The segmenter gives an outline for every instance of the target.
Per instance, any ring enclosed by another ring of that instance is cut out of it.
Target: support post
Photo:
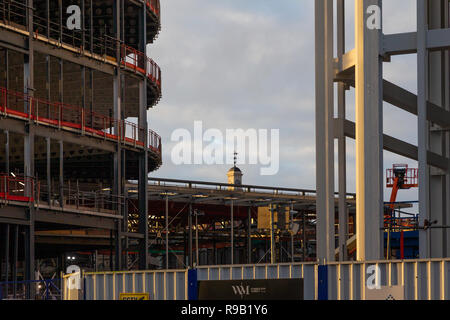
[[[46,177],[47,183],[48,201],[48,205],[51,206],[52,205],[51,200],[51,195],[52,197],[51,190],[52,190],[51,185],[51,138],[47,137],[46,140]]]
[[[59,142],[59,187],[60,205],[62,209],[64,206],[64,155],[63,142],[61,139]]]
[[[316,83],[315,87],[316,93],[316,176],[317,198],[316,202],[318,222],[317,223],[317,258],[320,263],[335,260],[334,217],[335,212],[334,205],[334,133],[333,129],[334,107],[334,88],[333,79],[334,75],[333,38],[333,1],[323,0],[315,0],[315,45],[316,59],[315,63]]]
[[[367,18],[368,6],[375,5],[381,7],[381,0],[364,0],[355,2],[355,42],[356,46],[355,87],[356,127],[356,217],[357,261],[372,260],[378,260],[382,257],[381,234],[382,236],[383,194],[382,176],[383,168],[383,128],[382,113],[383,109],[382,78],[382,61],[380,57],[381,30],[367,28]]]
[[[193,215],[192,208],[192,203],[189,203],[189,215],[188,219],[190,220],[188,221],[189,235],[188,251],[189,257],[189,267],[192,268],[193,268],[193,246],[192,223],[192,213]]]
[[[235,201],[231,200],[231,210],[230,225],[231,249],[231,264],[234,264],[234,211],[234,202]]]
[[[338,169],[339,197],[339,261],[345,261],[348,259],[347,254],[347,250],[348,220],[346,204],[346,139],[344,129],[344,123],[346,116],[345,89],[345,83],[338,83],[338,117],[339,121],[338,140]],[[342,61],[342,58],[345,52],[345,0],[337,0],[337,52],[339,60]]]
[[[417,96],[418,116],[418,174],[419,196],[419,225],[424,226],[425,220],[430,220],[429,211],[430,206],[429,201],[429,172],[427,155],[428,151],[429,137],[429,131],[426,111],[427,105],[428,68],[428,53],[426,47],[426,37],[428,30],[427,18],[428,14],[427,0],[417,0],[417,86],[418,92]],[[419,229],[419,256],[423,259],[430,258],[430,230]]]
[[[427,51],[428,59],[428,66],[426,80],[428,80],[427,87],[427,101],[435,104],[445,110],[450,111],[450,57],[449,48],[436,51]],[[428,166],[429,174],[429,221],[436,221],[440,224],[447,225],[450,220],[450,168],[443,170]],[[428,122],[428,150],[446,158],[450,158],[450,128],[443,128],[433,122]],[[428,19],[426,31],[434,32],[438,29],[448,29],[450,26],[450,3],[447,1],[428,1]],[[428,231],[430,233],[429,240],[429,258],[441,258],[448,257],[450,253],[449,236],[449,229],[443,228],[433,228]]]
[[[252,263],[252,251],[251,232],[251,212],[252,208],[250,205],[248,208],[247,231],[247,263],[250,264]]]
[[[9,131],[5,131],[6,136],[5,145],[5,164],[6,174],[9,176],[11,174],[10,169],[10,155],[10,150],[9,145],[10,136]]]
[[[5,280],[8,284],[9,278],[10,260],[10,255],[10,226],[11,225],[7,224],[5,226]],[[5,286],[5,295],[8,296],[8,285],[7,283]]]
[[[121,97],[122,92],[121,87],[120,58],[120,47],[118,42],[117,44],[116,55],[117,65],[114,71],[113,88],[114,109],[113,114],[115,120],[114,125],[114,134],[118,137],[115,151],[113,157],[113,195],[116,196],[117,204],[114,206],[118,215],[122,215],[122,207],[120,200],[123,194],[122,167],[121,169],[122,162],[121,158],[122,154],[121,142],[122,138],[122,131],[123,129],[121,123],[122,118],[121,105],[122,104]],[[122,239],[121,235],[122,231],[123,221],[118,221],[118,226],[120,226],[117,231],[116,240],[116,251],[121,250],[116,255],[116,267],[119,271],[122,265]],[[115,35],[116,39],[121,39],[120,24],[121,13],[120,12],[120,0],[115,0],[113,6],[114,10],[114,21]]]
[[[169,268],[169,219],[168,204],[169,200],[168,195],[166,195],[165,212],[165,223],[166,229],[165,242],[166,262],[165,260],[166,270],[170,269]]]
[[[13,254],[12,275],[12,279],[14,283],[13,286],[13,297],[16,298],[17,292],[17,271],[18,251],[19,242],[18,236],[19,238],[19,225],[15,225],[14,228],[14,235]]]
[[[147,190],[148,180],[148,139],[147,110],[147,77],[143,77],[145,78],[139,82],[139,126],[142,130],[139,135],[141,139],[138,139],[144,143],[144,149],[139,156],[139,188],[138,192],[139,198],[139,231],[143,236],[139,244],[139,267],[144,270],[148,268],[149,260],[148,249],[149,245],[148,236],[148,194]],[[142,52],[146,53],[146,10],[145,3],[142,3],[139,16],[140,29],[140,40],[139,47]]]
[[[195,214],[195,218],[196,232],[196,266],[200,265],[199,264],[199,242],[198,223],[198,212],[196,209],[194,212]]]
[[[270,248],[271,264],[275,264],[276,262],[276,250],[275,245],[276,247],[275,240],[275,227],[274,210],[274,206],[272,203],[270,206],[270,214],[271,212],[270,221],[270,238],[271,236],[270,243]]]

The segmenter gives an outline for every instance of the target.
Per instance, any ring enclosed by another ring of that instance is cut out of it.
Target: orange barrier
[[[144,129],[133,123],[125,120],[119,120],[108,117],[95,112],[87,111],[82,108],[58,102],[51,102],[41,99],[32,97],[26,94],[10,90],[0,87],[0,114],[7,115],[41,123],[61,128],[75,129],[83,133],[87,132],[91,134],[102,138],[121,141],[136,146],[144,147]],[[160,153],[161,149],[161,140],[160,136],[151,130],[149,130],[149,148],[154,151]]]

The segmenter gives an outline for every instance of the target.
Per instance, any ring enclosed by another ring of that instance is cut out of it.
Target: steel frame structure
[[[339,220],[338,247],[340,251],[339,260],[347,260],[345,247],[347,239],[346,178],[346,136],[356,140],[356,209],[357,261],[382,259],[383,173],[383,149],[417,161],[419,169],[419,212],[420,234],[420,258],[441,258],[450,256],[449,231],[446,226],[450,220],[450,73],[450,51],[449,0],[417,0],[417,32],[394,34],[384,34],[381,29],[372,29],[367,26],[367,20],[373,13],[371,6],[382,8],[382,0],[355,0],[355,49],[345,52],[345,0],[336,0],[336,15],[333,0],[315,0],[316,92],[316,165],[318,232],[318,259],[322,262],[334,261],[335,239],[334,222],[336,210],[334,204],[335,174],[334,161],[334,140],[338,140],[338,176],[339,204],[337,209]],[[383,133],[383,101],[417,116],[418,147]],[[390,56],[417,53],[417,95],[383,79],[383,62],[390,62]],[[355,87],[356,123],[346,120],[346,91]],[[435,228],[422,228],[427,222],[436,221]],[[335,84],[337,88],[337,102],[333,101]],[[337,118],[333,115],[337,103]],[[333,43],[337,44],[336,56]]]
[[[202,181],[150,178],[148,184],[149,215],[151,219],[149,226],[150,248],[161,251],[164,261],[160,267],[171,269],[193,267],[210,264],[263,263],[294,262],[295,255],[297,261],[315,261],[315,256],[307,256],[307,244],[315,243],[316,231],[315,218],[316,220],[316,190],[311,190],[249,185],[237,185]],[[288,229],[284,229],[272,220],[270,229],[258,229],[256,224],[258,207],[265,207],[272,205],[288,206],[292,211],[290,221],[300,224],[298,230],[292,232]],[[129,183],[127,187],[129,198],[137,202],[137,185]],[[354,216],[355,208],[355,194],[347,194],[350,212]],[[130,231],[136,228],[137,220],[130,211]],[[251,241],[258,241],[266,245],[262,248],[254,248]],[[302,253],[299,257],[294,251],[301,248]],[[176,251],[180,251],[179,257],[174,256]],[[203,253],[199,258],[201,249]]]
[[[148,173],[161,166],[161,138],[147,127],[147,109],[156,105],[161,97],[161,71],[155,62],[145,54],[147,45],[153,42],[160,30],[160,0],[79,0],[4,0],[0,5],[0,54],[2,73],[0,77],[0,139],[1,143],[0,164],[1,168],[0,215],[0,281],[18,283],[19,260],[23,262],[23,280],[35,280],[36,243],[52,231],[65,230],[101,229],[110,234],[109,240],[119,254],[130,239],[138,239],[139,267],[145,270],[149,265],[148,246],[147,183]],[[139,180],[139,226],[135,233],[128,232],[128,216],[125,183],[126,179]],[[69,30],[66,26],[66,6],[76,4],[81,8],[81,31]],[[125,267],[121,255],[115,253],[115,260],[110,265],[117,271]],[[59,242],[50,244],[54,255],[60,254]],[[128,117],[138,118],[138,124],[127,121]],[[31,286],[26,295],[31,298]],[[2,270],[3,262],[7,269]]]

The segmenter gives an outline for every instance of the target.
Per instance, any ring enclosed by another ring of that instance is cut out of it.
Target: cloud
[[[171,163],[170,152],[174,143],[170,141],[171,132],[179,127],[193,131],[194,120],[202,120],[204,128],[216,128],[221,130],[241,128],[270,129],[280,129],[280,172],[275,176],[259,176],[259,166],[243,165],[244,183],[303,188],[315,188],[315,125],[314,68],[314,1],[232,0],[222,1],[214,0],[162,1],[162,29],[158,38],[148,49],[148,53],[161,66],[163,78],[163,97],[160,103],[148,113],[150,127],[159,133],[163,140],[163,166],[152,176],[225,182],[228,165],[201,166],[195,165],[176,166]],[[384,5],[384,27],[387,34],[414,29],[415,0],[396,0]],[[416,140],[415,118],[391,107],[385,106],[385,128],[388,133],[412,142]],[[412,57],[405,59],[399,59],[390,64],[385,64],[386,77],[410,90],[414,89],[415,77]],[[354,149],[350,141],[347,158],[349,191],[354,191]],[[354,118],[354,105],[352,93],[348,93],[348,119]],[[353,28],[353,7],[350,1],[346,11],[348,15],[347,28]],[[405,161],[386,152],[385,165],[390,168],[393,161]],[[348,31],[347,49],[353,48],[353,31]]]

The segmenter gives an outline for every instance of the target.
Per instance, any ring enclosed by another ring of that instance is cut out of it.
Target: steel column
[[[170,269],[169,268],[169,224],[168,199],[168,195],[166,195],[165,208],[165,226],[166,230],[165,239],[165,254],[166,252],[165,262],[166,270]]]
[[[7,224],[5,226],[5,281],[8,282],[9,280],[10,259],[10,226],[11,225]],[[5,287],[6,291],[6,295],[8,295],[8,285],[7,283]]]
[[[48,200],[48,204],[50,207],[51,203],[51,197],[52,196],[51,189],[52,191],[51,184],[51,139],[48,137],[46,137],[46,176],[47,184]]]
[[[382,256],[381,235],[383,208],[383,186],[382,182],[383,160],[382,81],[382,62],[380,58],[380,44],[381,30],[368,28],[366,19],[369,6],[376,5],[381,8],[381,0],[363,0],[355,2],[355,39],[356,47],[355,84],[356,128],[356,214],[357,260],[377,260]]]
[[[334,62],[333,55],[333,1],[327,0],[315,0],[315,45],[316,59],[315,63],[316,77],[316,83],[315,87],[316,93],[316,178],[317,198],[316,202],[317,214],[317,258],[322,263],[326,261],[330,262],[335,260],[334,229],[334,217],[335,213],[334,202],[334,138],[333,125],[334,103],[334,86],[333,82],[334,70],[333,66]]]
[[[195,267],[193,265],[193,244],[192,225],[192,216],[193,212],[192,209],[192,205],[193,204],[189,203],[189,214],[188,219],[189,237],[188,245],[189,263],[189,267],[191,268]]]
[[[429,52],[428,67],[428,89],[427,100],[445,110],[449,108],[449,78],[450,74],[449,59],[449,49]],[[446,171],[431,167],[429,170],[429,216],[431,221],[438,221],[437,225],[447,225],[450,220],[450,215],[448,206],[450,203],[450,191],[447,186],[448,179],[450,172],[450,168]],[[449,1],[428,1],[428,28],[432,31],[449,27]],[[429,124],[429,151],[447,157],[450,146],[450,141],[448,135],[450,128],[444,128],[431,122]],[[430,258],[437,258],[447,257],[449,252],[448,237],[448,229],[442,228],[432,228],[430,231]]]
[[[429,202],[429,178],[428,157],[429,131],[426,111],[427,103],[428,71],[428,53],[426,47],[426,37],[428,29],[427,16],[428,15],[427,0],[417,0],[417,88],[418,92],[417,96],[418,114],[418,138],[419,188],[419,225],[424,226],[424,221],[430,219],[429,211],[430,207]],[[419,250],[420,258],[430,258],[430,230],[419,229]]]
[[[12,275],[12,279],[14,283],[13,286],[13,297],[16,298],[17,288],[17,265],[18,259],[19,235],[19,225],[15,225],[14,228],[14,235],[13,250],[13,254]]]
[[[139,156],[139,188],[138,192],[139,196],[139,232],[145,236],[140,240],[139,251],[140,262],[139,265],[141,269],[147,269],[149,260],[148,253],[148,195],[147,189],[148,181],[148,142],[147,138],[148,133],[147,116],[147,77],[145,77],[139,84],[139,117],[138,122],[143,131],[139,135],[144,144],[144,149]],[[139,17],[141,36],[139,46],[142,52],[146,53],[146,12],[145,3],[142,3]]]
[[[60,206],[64,208],[64,156],[63,141],[59,141],[59,188]]]
[[[252,207],[249,206],[248,209],[247,231],[247,263],[250,264],[252,263],[252,251],[251,232],[251,211]]]
[[[6,136],[5,139],[5,164],[6,174],[9,175],[10,175],[10,165],[9,156],[10,150],[9,146],[10,136],[9,131],[5,131]]]
[[[231,264],[234,264],[234,211],[234,202],[235,201],[231,200],[231,211],[230,226],[231,248]]]
[[[274,209],[274,204],[271,204],[270,207],[270,250],[271,264],[275,264],[276,262],[276,252],[275,233],[275,228]]]
[[[348,220],[346,204],[346,140],[343,122],[339,122],[338,141],[338,172],[339,194],[339,261],[347,261],[347,250],[348,224]],[[338,58],[340,61],[345,53],[345,0],[337,0],[337,50]],[[346,115],[345,86],[344,83],[338,83],[338,119],[344,122]]]

